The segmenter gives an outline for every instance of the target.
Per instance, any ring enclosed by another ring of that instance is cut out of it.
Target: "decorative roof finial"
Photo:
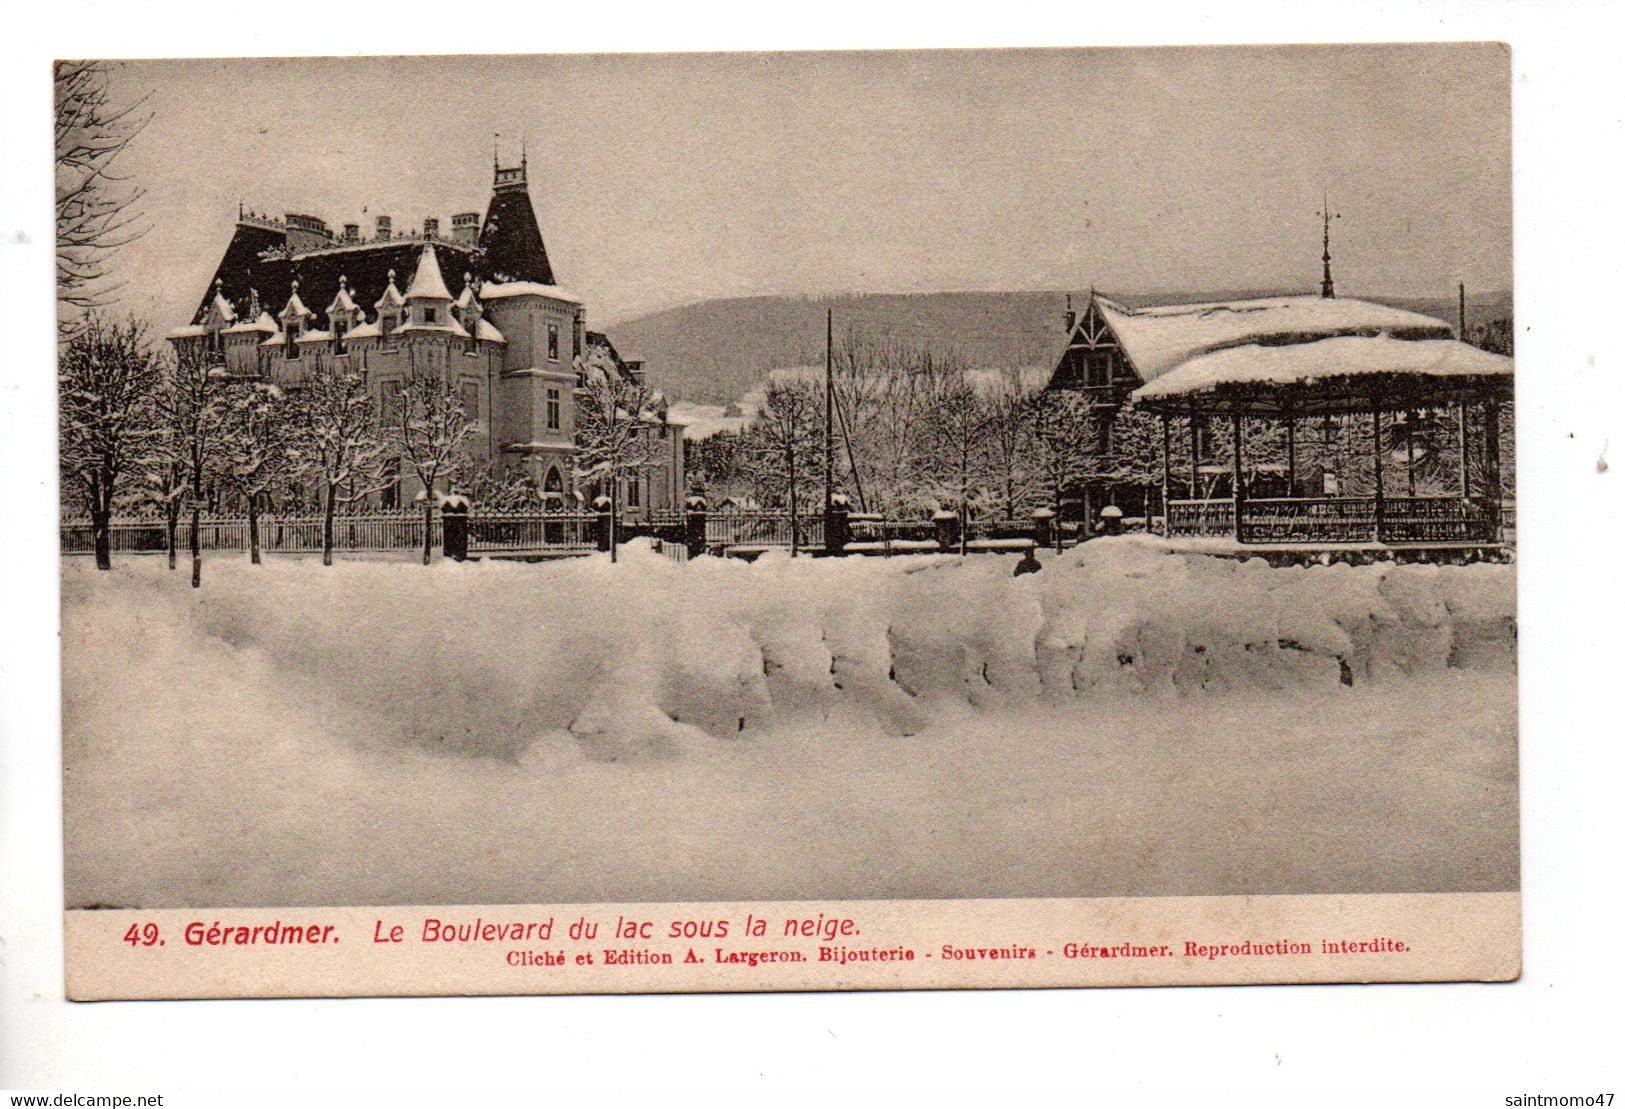
[[[396,276],[396,272],[394,268],[390,268],[388,271],[388,282],[391,286],[395,284]]]
[[[1321,216],[1323,223],[1323,274],[1321,296],[1326,299],[1335,298],[1334,285],[1331,270],[1331,257],[1329,245],[1329,228],[1331,219],[1340,218],[1340,213],[1330,213],[1326,190],[1323,189],[1323,207],[1317,214]]]

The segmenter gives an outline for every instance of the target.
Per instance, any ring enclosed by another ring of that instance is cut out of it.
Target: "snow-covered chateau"
[[[477,427],[470,449],[496,473],[524,472],[553,502],[566,503],[595,490],[577,489],[572,477],[578,383],[575,358],[598,346],[620,373],[640,380],[642,363],[623,361],[605,335],[587,329],[584,301],[557,284],[529,194],[525,159],[515,168],[494,163],[493,191],[483,221],[477,211],[454,214],[447,229],[431,216],[420,227],[396,229],[390,216],[378,215],[369,237],[353,222],[336,233],[317,217],[295,213],[278,219],[240,211],[235,231],[192,323],[168,333],[176,347],[217,362],[233,377],[261,378],[294,390],[315,371],[338,360],[360,370],[386,419],[403,381],[427,372],[453,381]],[[658,438],[660,464],[625,480],[618,502],[633,514],[678,507],[684,492],[682,426],[667,420],[660,402],[644,433]],[[376,496],[383,508],[400,505],[420,491],[405,465],[399,481]]]

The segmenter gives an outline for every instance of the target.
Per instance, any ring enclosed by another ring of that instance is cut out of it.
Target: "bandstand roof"
[[[1401,338],[1385,330],[1374,334],[1305,337],[1303,341],[1250,343],[1222,347],[1184,359],[1133,393],[1135,405],[1161,412],[1258,415],[1315,415],[1439,406],[1467,401],[1512,398],[1513,360],[1450,338]]]

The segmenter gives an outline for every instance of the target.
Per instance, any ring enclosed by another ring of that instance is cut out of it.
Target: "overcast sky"
[[[166,326],[185,321],[230,238],[239,202],[264,213],[310,212],[336,226],[389,213],[398,228],[487,204],[494,132],[500,132],[505,164],[528,140],[531,192],[559,281],[584,296],[598,325],[698,299],[768,293],[1104,288],[1122,293],[1272,287],[1318,288],[1321,188],[1332,190],[1334,272],[1343,294],[1449,295],[1459,279],[1481,292],[1512,286],[1508,55],[1495,45],[1107,50],[125,62],[120,91],[152,89],[153,120],[124,165],[145,187],[150,233],[121,255],[127,303]]]

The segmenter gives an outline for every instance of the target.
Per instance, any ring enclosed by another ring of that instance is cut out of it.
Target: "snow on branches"
[[[64,495],[83,499],[93,525],[97,569],[111,569],[109,524],[121,481],[132,471],[146,468],[158,437],[153,397],[161,376],[159,359],[148,343],[143,325],[132,317],[120,322],[110,322],[92,313],[62,349],[59,368],[59,426],[60,464]]]

